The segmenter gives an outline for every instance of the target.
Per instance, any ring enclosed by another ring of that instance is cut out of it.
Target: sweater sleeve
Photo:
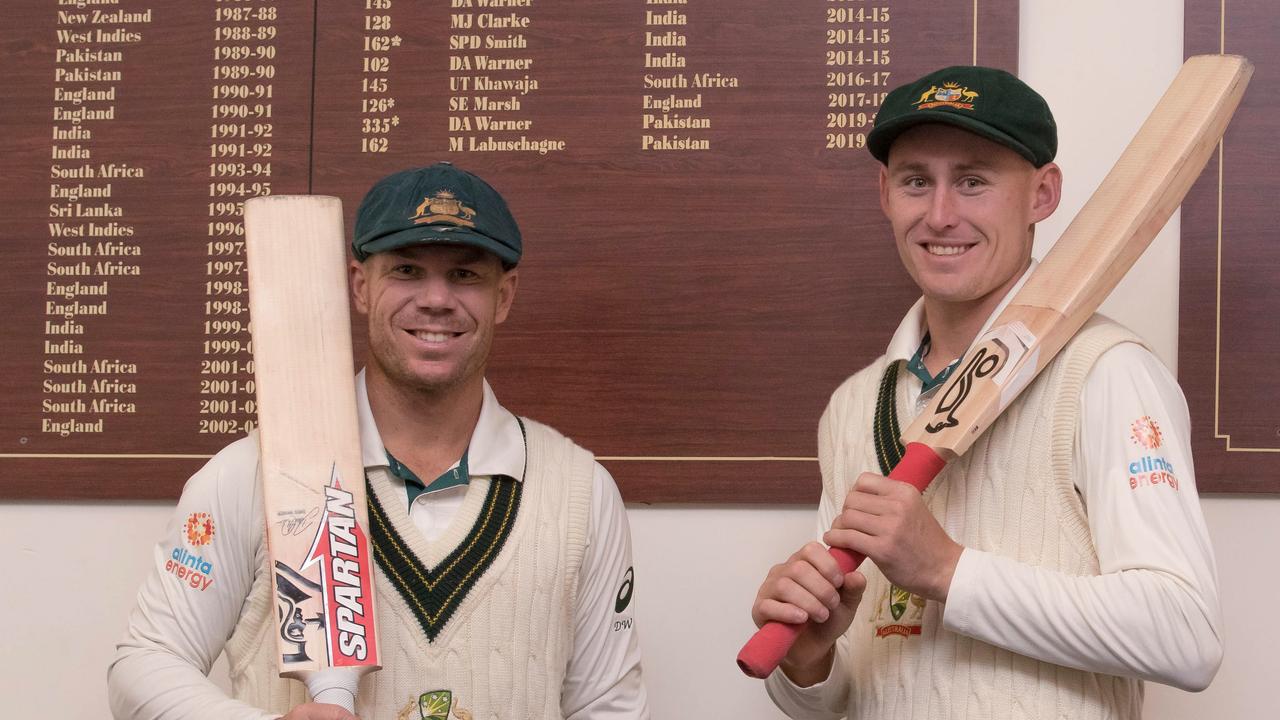
[[[573,656],[567,670],[561,697],[562,709],[568,720],[648,720],[650,713],[641,669],[641,654],[635,623],[635,594],[637,585],[633,567],[630,532],[624,504],[614,481],[606,469],[596,463],[593,471],[589,542],[584,554],[581,573],[581,589],[576,602]]]
[[[1083,498],[1100,568],[1099,576],[1079,577],[1027,565],[993,554],[966,549],[956,570],[944,611],[946,628],[1036,659],[1086,670],[1140,678],[1197,691],[1207,687],[1222,659],[1222,637],[1215,565],[1197,494],[1189,442],[1189,419],[1184,398],[1168,370],[1144,348],[1124,342],[1103,354],[1085,381],[1076,449],[1077,488]]]
[[[206,676],[235,627],[264,551],[260,522],[262,516],[255,484],[256,442],[248,437],[227,447],[190,479],[154,555],[154,565],[141,587],[125,633],[108,671],[108,696],[114,718],[138,720],[260,720],[277,716],[250,707],[229,697]]]

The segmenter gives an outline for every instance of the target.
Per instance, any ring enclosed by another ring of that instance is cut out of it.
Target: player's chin
[[[942,271],[923,269],[917,273],[917,283],[920,287],[923,294],[932,299],[945,302],[964,302],[974,299],[974,282],[964,274],[952,271]]]
[[[437,368],[409,367],[401,376],[402,382],[406,385],[420,391],[433,393],[450,389],[460,384],[459,373],[453,368]]]

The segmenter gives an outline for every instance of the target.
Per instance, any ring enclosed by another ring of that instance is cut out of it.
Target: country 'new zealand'
[[[75,12],[59,10],[57,16],[59,24],[70,25],[97,24],[145,24],[152,22],[152,9],[139,12],[132,12],[120,9],[108,11],[94,9],[88,12]]]

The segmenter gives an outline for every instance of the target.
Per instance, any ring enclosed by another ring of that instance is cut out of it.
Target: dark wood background
[[[1245,97],[1224,138],[1220,157],[1215,157],[1184,202],[1182,211],[1179,360],[1179,378],[1191,411],[1197,484],[1205,492],[1280,492],[1280,373],[1275,372],[1280,345],[1280,243],[1274,214],[1280,194],[1280,56],[1280,6],[1271,0],[1189,0],[1185,6],[1185,43],[1187,55],[1222,52],[1244,55],[1255,64],[1255,73]]]
[[[740,89],[703,91],[710,128],[710,152],[640,152],[642,95],[643,64],[644,6],[631,2],[533,3],[528,37],[540,90],[525,97],[521,116],[535,119],[529,136],[565,139],[567,151],[548,155],[448,152],[448,3],[391,3],[392,33],[404,38],[387,75],[400,120],[385,154],[361,153],[359,141],[364,2],[260,3],[279,8],[273,121],[272,192],[333,194],[343,198],[349,221],[366,187],[388,172],[447,158],[485,177],[505,194],[526,236],[520,290],[513,316],[499,331],[489,377],[502,402],[515,411],[552,424],[601,456],[630,502],[814,502],[818,495],[815,425],[829,395],[842,379],[879,354],[914,296],[877,205],[874,162],[864,150],[827,151],[826,30],[829,9],[858,3],[719,0],[674,6],[688,15],[688,69],[738,76]],[[40,431],[51,146],[56,7],[39,0],[6,0],[0,37],[6,72],[0,75],[0,140],[6,157],[0,220],[10,279],[0,287],[0,364],[6,412],[0,422],[0,498],[174,498],[189,474],[232,437],[196,434],[205,253],[209,175],[212,5],[121,2],[120,10],[155,8],[143,42],[126,47],[116,120],[95,127],[94,162],[125,161],[147,167],[147,178],[119,183],[116,196],[144,249],[142,277],[112,282],[109,318],[85,320],[87,353],[139,361],[138,413],[110,418],[106,434],[65,438]],[[944,65],[977,62],[1016,71],[1017,0],[923,3],[883,0],[875,5],[891,12],[891,59],[892,85]]]

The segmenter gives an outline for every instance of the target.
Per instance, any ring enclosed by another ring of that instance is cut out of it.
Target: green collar
[[[929,352],[931,345],[931,336],[926,332],[919,347],[907,364],[907,369],[922,381],[922,393],[927,392],[945,383],[960,361],[959,357],[947,366],[936,376],[930,375],[922,360]]]
[[[405,482],[408,504],[412,504],[418,496],[469,483],[468,457],[465,452],[457,464],[443,473],[429,484],[424,484],[420,478],[410,469],[387,452],[386,455],[391,473]]]

